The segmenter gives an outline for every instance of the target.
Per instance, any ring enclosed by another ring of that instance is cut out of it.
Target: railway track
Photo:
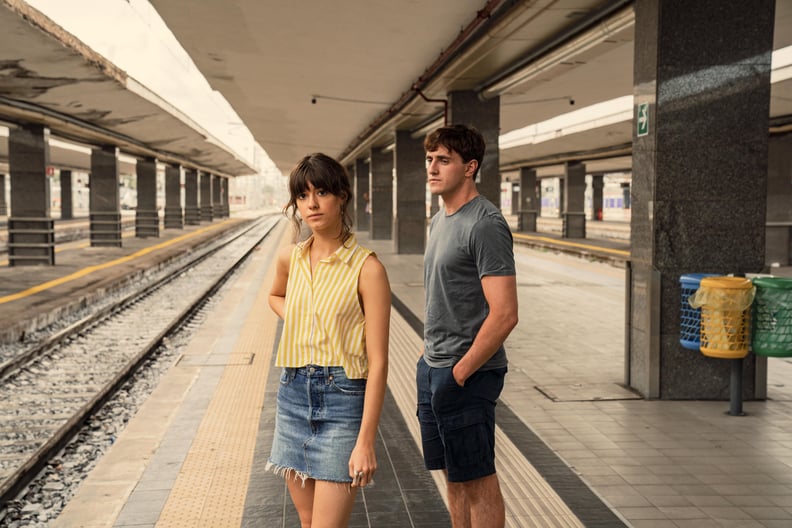
[[[55,454],[62,449],[91,415],[124,383],[167,336],[177,330],[233,273],[278,223],[278,215],[262,218],[204,248],[137,291],[132,291],[93,311],[4,360],[0,368],[0,503],[0,509],[17,496]]]

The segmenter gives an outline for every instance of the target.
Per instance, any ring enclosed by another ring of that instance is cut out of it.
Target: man
[[[505,508],[494,465],[495,406],[502,389],[507,368],[507,361],[503,343],[518,321],[515,268],[511,232],[499,209],[478,193],[475,182],[485,151],[485,141],[476,129],[460,125],[439,128],[424,139],[429,192],[442,197],[444,206],[432,219],[424,263],[426,302],[424,352],[417,365],[418,413],[421,429],[425,466],[430,470],[444,470],[447,480],[449,510],[454,528],[502,528],[505,523]]]

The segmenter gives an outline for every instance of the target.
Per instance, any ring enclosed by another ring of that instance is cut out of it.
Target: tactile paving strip
[[[252,466],[261,409],[264,401],[265,387],[277,324],[277,317],[268,306],[268,295],[275,267],[271,266],[258,294],[234,350],[228,355],[225,370],[158,521],[156,526],[164,528],[193,528],[197,526],[210,526],[216,528],[240,526],[243,517],[246,493]]]
[[[496,432],[496,462],[499,479],[506,506],[506,526],[511,528],[526,527],[585,527],[553,489],[514,445],[498,426]],[[415,365],[423,345],[422,340],[400,315],[393,313],[391,320],[389,370],[389,386],[416,442],[420,446],[420,431],[415,415],[416,404],[415,387]],[[444,478],[437,470],[432,474],[444,497],[446,493]]]

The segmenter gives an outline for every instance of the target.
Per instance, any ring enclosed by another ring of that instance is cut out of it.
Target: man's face
[[[426,153],[426,159],[427,179],[430,191],[433,195],[450,196],[464,185],[467,179],[472,178],[478,163],[474,160],[465,163],[457,152],[452,152],[440,145],[437,149]]]

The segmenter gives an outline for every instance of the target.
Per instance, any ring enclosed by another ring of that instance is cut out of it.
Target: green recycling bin
[[[758,355],[774,357],[792,357],[792,279],[777,277],[759,277],[752,280],[756,290],[753,308],[753,328],[751,345],[754,353]]]

